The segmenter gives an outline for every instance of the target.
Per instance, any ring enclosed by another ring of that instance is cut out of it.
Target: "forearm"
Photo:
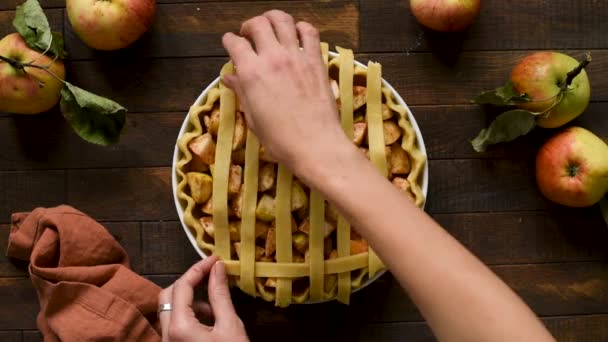
[[[492,272],[389,182],[373,169],[372,165],[354,148],[343,147],[335,159],[323,161],[323,166],[309,162],[309,168],[305,181],[318,190],[344,214],[370,243],[414,301],[440,340],[467,341],[478,341],[551,340],[550,335],[526,305]]]

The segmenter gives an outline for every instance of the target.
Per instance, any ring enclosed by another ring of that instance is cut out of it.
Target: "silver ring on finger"
[[[160,314],[163,312],[168,311],[172,311],[172,307],[171,303],[164,303],[160,304],[158,309],[157,312],[157,316],[160,317]]]

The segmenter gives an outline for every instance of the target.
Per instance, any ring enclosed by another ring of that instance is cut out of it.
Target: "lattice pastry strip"
[[[313,300],[332,299],[348,302],[351,290],[358,288],[384,266],[371,249],[318,193],[310,191],[304,205],[292,206],[293,193],[304,193],[303,186],[282,166],[277,167],[261,146],[253,133],[247,130],[235,94],[222,84],[210,90],[205,98],[190,109],[186,131],[177,143],[180,153],[177,163],[178,195],[184,209],[183,222],[192,229],[199,247],[206,253],[219,254],[226,263],[228,273],[246,293],[260,296],[281,306]],[[391,90],[382,86],[380,66],[370,62],[368,70],[355,64],[351,50],[338,49],[338,57],[329,58],[327,44],[322,44],[321,50],[329,72],[334,80],[332,85],[341,114],[341,121],[346,132],[356,144],[369,144],[369,157],[380,172],[409,186],[405,191],[420,206],[425,202],[420,185],[425,158],[416,144],[414,129],[408,119],[406,109],[396,103]],[[398,128],[403,134],[394,145],[384,147],[387,123]],[[396,170],[390,152],[395,149],[406,156],[408,169]],[[201,191],[199,183],[212,182],[212,194]],[[231,63],[222,68],[222,75],[235,72]],[[263,176],[269,172],[275,172],[271,183]],[[244,166],[244,182],[240,178],[240,166]],[[258,212],[264,201],[267,205],[262,213]],[[364,120],[360,121],[361,109],[365,114]],[[260,240],[266,243],[266,248],[260,246]]]

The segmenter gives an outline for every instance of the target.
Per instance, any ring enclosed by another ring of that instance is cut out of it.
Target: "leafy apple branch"
[[[64,41],[62,35],[51,30],[47,17],[37,0],[26,0],[22,5],[17,7],[13,25],[16,30],[31,49],[40,52],[40,56],[29,62],[22,62],[10,57],[0,56],[0,62],[7,63],[14,68],[23,72],[29,77],[33,77],[25,68],[31,68],[43,70],[50,75],[64,84],[61,92],[60,109],[65,118],[80,137],[89,142],[102,145],[107,145],[117,143],[126,123],[126,114],[127,110],[116,102],[89,92],[70,84],[54,73],[51,69],[58,59],[63,59],[67,57],[67,53],[64,48]],[[41,58],[52,53],[53,59],[49,65],[42,65],[36,64]],[[45,85],[42,81],[35,79],[41,88]]]
[[[544,115],[550,115],[553,109],[561,103],[566,93],[572,91],[571,85],[573,81],[589,64],[593,60],[589,51],[585,57],[574,69],[567,73],[566,77],[559,87],[557,94],[549,98],[543,99],[533,99],[527,94],[523,94],[519,93],[510,79],[503,87],[482,93],[473,100],[473,103],[506,107],[513,106],[518,106],[523,107],[528,104],[552,102],[548,107],[539,112],[532,111],[520,108],[508,111],[498,115],[488,128],[482,129],[478,135],[470,141],[475,151],[480,152],[484,152],[489,145],[498,143],[511,141],[532,131],[536,125],[536,117]]]

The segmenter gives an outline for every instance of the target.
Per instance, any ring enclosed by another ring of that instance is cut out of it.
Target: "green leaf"
[[[512,81],[509,80],[503,87],[498,88],[494,90],[484,92],[477,96],[473,101],[474,103],[481,104],[489,104],[499,106],[510,106],[530,102],[531,98],[526,94],[521,94],[517,92]]]
[[[85,140],[94,144],[107,145],[113,144],[118,142],[122,131],[126,122],[126,114],[127,110],[117,103],[106,98],[91,93],[75,86],[67,82],[61,92],[61,96],[60,107],[63,115],[78,135]]]
[[[15,17],[13,21],[13,26],[31,48],[43,52],[47,50],[56,56],[63,59],[67,57],[67,53],[64,49],[64,41],[62,36],[58,33],[52,32],[46,16],[37,0],[28,0],[24,3],[17,7]]]
[[[480,152],[485,152],[487,146],[498,143],[511,141],[530,132],[535,126],[535,117],[531,112],[524,110],[518,109],[516,110],[508,111],[497,116],[487,129],[482,129],[478,136],[471,140],[471,143],[475,151]]]
[[[606,197],[604,197],[599,203],[600,209],[603,216],[604,220],[608,226],[608,196]]]

